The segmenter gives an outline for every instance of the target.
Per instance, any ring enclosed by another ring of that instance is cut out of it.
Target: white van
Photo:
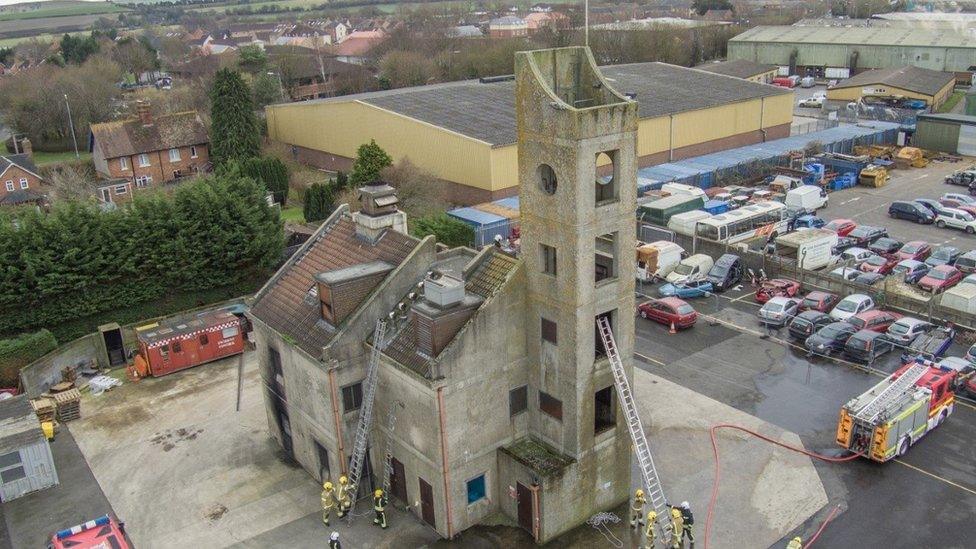
[[[664,197],[677,195],[686,196],[700,196],[705,197],[706,195],[703,189],[689,185],[677,183],[666,183],[661,188],[661,196]]]
[[[685,252],[682,247],[672,242],[662,240],[642,245],[637,248],[637,279],[648,283],[656,278],[665,278],[677,266]]]
[[[694,210],[673,215],[668,222],[668,229],[676,233],[688,236],[694,236],[697,224],[701,220],[709,218],[713,216],[707,212],[700,210]]]
[[[674,283],[680,283],[704,277],[711,269],[714,263],[713,259],[709,256],[704,254],[695,254],[681,261],[666,278],[667,282]]]
[[[825,190],[816,185],[804,185],[787,192],[784,202],[788,209],[793,210],[800,210],[812,213],[821,208],[827,207],[829,199]]]

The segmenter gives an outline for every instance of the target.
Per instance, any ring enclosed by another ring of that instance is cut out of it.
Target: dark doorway
[[[278,426],[281,433],[283,448],[289,457],[293,457],[293,450],[292,433],[290,425],[290,419],[284,402],[276,395],[272,395],[272,399],[274,400]]]
[[[517,483],[517,511],[518,523],[520,527],[532,532],[533,513],[532,504],[532,493],[530,489],[520,483]]]
[[[360,477],[359,488],[356,499],[371,498],[373,491],[376,487],[375,481],[372,468],[370,450],[368,447],[365,454],[362,472]]]
[[[405,480],[404,466],[401,462],[392,456],[391,461],[392,469],[391,473],[390,484],[391,491],[394,496],[403,502],[407,504],[407,492]]]
[[[431,526],[436,528],[436,523],[433,505],[433,500],[432,487],[423,479],[418,477],[419,482],[422,516],[423,520]]]
[[[111,324],[100,328],[104,342],[110,366],[118,366],[126,363],[126,354],[121,329],[118,324]]]
[[[317,441],[314,441],[318,459],[319,465],[320,481],[323,482],[330,478],[330,469],[328,451],[323,445]]]

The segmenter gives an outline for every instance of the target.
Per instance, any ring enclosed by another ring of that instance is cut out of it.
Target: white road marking
[[[861,199],[862,198],[858,196],[842,202],[841,201],[840,205],[844,205],[857,201]]]

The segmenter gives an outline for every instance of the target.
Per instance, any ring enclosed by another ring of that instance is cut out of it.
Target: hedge
[[[40,358],[56,348],[58,343],[54,335],[45,329],[34,332],[22,334],[16,338],[0,340],[0,386],[7,387],[16,387],[19,383],[19,372],[23,367]]]

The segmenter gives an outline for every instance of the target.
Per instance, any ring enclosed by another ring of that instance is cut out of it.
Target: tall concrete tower
[[[519,53],[516,57],[516,97],[522,250],[528,281],[528,342],[531,383],[538,387],[538,405],[532,419],[532,433],[573,461],[563,474],[560,488],[542,494],[546,537],[577,525],[596,512],[610,508],[628,499],[631,456],[630,436],[616,397],[612,373],[596,328],[596,318],[609,315],[627,376],[633,377],[635,245],[637,103],[614,90],[601,75],[588,48],[572,47]]]

